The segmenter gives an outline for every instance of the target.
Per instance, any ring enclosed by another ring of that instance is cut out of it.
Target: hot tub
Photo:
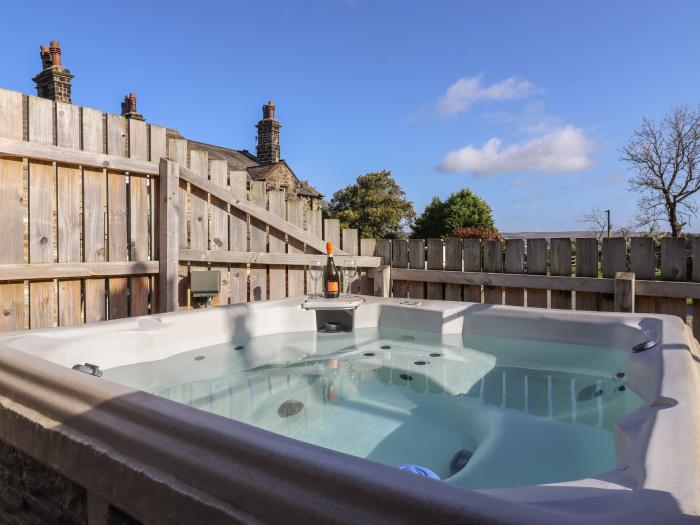
[[[684,323],[672,316],[566,312],[439,301],[412,302],[366,297],[334,330],[325,330],[318,310],[304,308],[300,300],[283,300],[121,320],[77,327],[8,334],[0,337],[0,440],[32,456],[95,495],[145,523],[233,522],[412,522],[591,523],[672,523],[695,520],[699,514],[700,418],[693,404],[698,392],[698,347]],[[436,474],[440,482],[398,469],[410,464]],[[102,377],[70,369],[85,362],[99,365]]]

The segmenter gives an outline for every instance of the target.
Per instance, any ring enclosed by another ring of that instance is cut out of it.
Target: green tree
[[[467,188],[451,194],[444,202],[435,196],[420,216],[416,219],[412,237],[419,238],[439,238],[451,236],[458,228],[480,227],[495,228],[491,207],[481,198]]]
[[[358,177],[355,183],[335,192],[329,204],[328,213],[331,217],[339,219],[343,228],[357,228],[363,237],[374,238],[402,238],[406,236],[406,231],[411,227],[415,214],[412,202],[407,199],[405,193],[391,176],[390,172],[385,170],[366,174]]]

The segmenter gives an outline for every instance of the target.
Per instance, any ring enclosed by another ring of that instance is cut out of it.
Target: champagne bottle
[[[340,277],[334,261],[333,252],[333,246],[332,242],[327,242],[327,251],[328,257],[327,257],[326,280],[326,292],[325,296],[328,298],[335,298],[339,297],[340,281]]]

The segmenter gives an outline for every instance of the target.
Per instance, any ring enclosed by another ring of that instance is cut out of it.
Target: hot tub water
[[[625,352],[608,348],[482,336],[444,336],[421,332],[373,328],[344,333],[299,332],[262,336],[198,349],[165,359],[104,370],[104,378],[309,443],[390,465],[413,464],[428,468],[450,483],[471,488],[492,488],[566,481],[597,474],[615,466],[613,427],[618,419],[642,405],[641,399],[625,386]]]

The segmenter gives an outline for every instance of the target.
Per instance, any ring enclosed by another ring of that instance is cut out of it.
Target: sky
[[[186,2],[4,2],[2,11],[7,23],[0,34],[0,87],[35,94],[32,78],[40,69],[39,46],[53,39],[61,42],[63,64],[73,72],[73,103],[118,113],[123,96],[134,90],[138,97],[138,109],[149,122],[175,128],[191,139],[239,149],[255,150],[255,124],[261,117],[261,104],[274,99],[281,124],[281,153],[296,173],[328,197],[366,172],[389,169],[419,213],[435,194],[443,198],[464,187],[473,190],[492,206],[497,227],[503,231],[557,231],[586,229],[582,219],[594,207],[611,210],[613,225],[626,226],[635,216],[635,196],[627,191],[628,167],[619,160],[621,149],[644,116],[660,119],[675,105],[700,103],[700,39],[696,38],[700,3],[692,1],[443,1],[321,0]]]

